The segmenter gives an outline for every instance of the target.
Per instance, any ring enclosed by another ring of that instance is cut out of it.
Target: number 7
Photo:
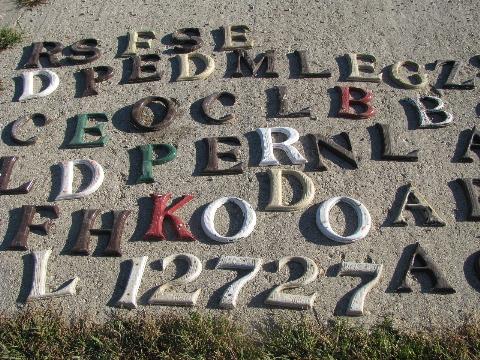
[[[263,263],[262,259],[258,258],[228,256],[227,256],[221,256],[216,266],[216,269],[229,269],[252,270],[252,271],[232,283],[225,291],[219,303],[219,307],[227,309],[232,309],[236,307],[238,297],[239,293],[245,284],[256,276],[260,269]]]
[[[362,263],[346,262],[342,262],[339,273],[340,276],[350,276],[373,275],[373,279],[362,286],[354,293],[350,299],[346,313],[349,316],[362,316],[364,313],[364,307],[365,299],[368,293],[378,282],[382,273],[383,268],[383,264]]]

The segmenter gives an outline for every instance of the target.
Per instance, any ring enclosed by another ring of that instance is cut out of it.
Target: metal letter
[[[133,124],[137,129],[150,132],[157,131],[161,129],[165,128],[171,124],[177,115],[178,109],[178,103],[175,99],[171,99],[155,96],[148,96],[150,97],[143,98],[133,105],[131,115],[131,120]],[[159,102],[163,104],[166,108],[165,116],[158,124],[154,125],[147,125],[142,121],[144,108],[145,109],[150,103]]]
[[[59,163],[62,169],[61,191],[54,201],[77,199],[90,195],[96,191],[102,185],[104,178],[104,172],[102,166],[93,160],[85,159],[78,159],[80,160],[67,161]],[[72,189],[73,183],[73,178],[74,174],[73,169],[74,165],[85,165],[90,171],[92,175],[90,183],[87,187],[74,193]]]
[[[244,77],[241,66],[242,62],[248,67],[251,72],[252,76],[259,77],[259,71],[263,63],[266,63],[266,70],[263,74],[263,77],[276,78],[280,75],[274,70],[275,66],[275,50],[268,50],[262,54],[260,59],[256,61],[249,55],[247,51],[243,50],[235,50],[236,58],[236,71],[232,75],[232,77]]]
[[[89,209],[87,210],[83,210],[84,214],[81,227],[74,247],[71,252],[72,254],[85,255],[90,255],[90,251],[89,247],[90,243],[90,234],[96,234],[98,235],[109,234],[108,244],[103,253],[104,256],[115,256],[119,257],[122,256],[121,247],[121,238],[127,217],[131,214],[131,210],[112,210],[113,216],[112,228],[107,228],[93,229],[94,224],[97,217],[101,212],[99,209]]]
[[[153,183],[154,181],[152,165],[160,165],[166,163],[175,159],[177,153],[176,149],[173,145],[169,144],[147,144],[136,147],[142,152],[142,172],[141,176],[137,179],[136,183]],[[160,157],[153,159],[154,150],[158,149],[162,149],[166,151],[166,154]]]
[[[109,142],[110,136],[106,134],[105,129],[106,123],[97,123],[93,126],[87,126],[90,119],[102,120],[103,121],[108,121],[107,114],[103,113],[89,113],[85,114],[80,114],[76,116],[77,122],[74,135],[72,139],[66,147],[73,148],[96,147],[103,147]],[[99,136],[98,140],[87,142],[84,141],[85,134]]]
[[[203,46],[203,41],[201,38],[200,28],[183,28],[175,31],[172,35],[173,42],[176,44],[180,44],[182,46],[175,46],[173,50],[177,53],[187,53],[195,51],[199,49]]]
[[[311,179],[303,173],[299,171],[291,169],[269,169],[268,172],[270,179],[270,201],[264,210],[271,211],[293,211],[305,208],[313,201],[315,192],[314,185]],[[300,182],[302,189],[302,197],[296,203],[288,205],[283,205],[282,186],[282,175],[289,175],[295,177]]]
[[[18,158],[15,156],[9,156],[5,157],[0,157],[2,164],[0,175],[0,195],[8,195],[27,194],[32,188],[35,180],[31,180],[27,182],[16,188],[8,188],[8,186],[14,165]]]
[[[36,42],[32,43],[32,51],[28,61],[27,62],[24,67],[27,68],[40,68],[42,67],[39,60],[40,56],[47,57],[52,67],[57,67],[61,66],[60,62],[56,55],[62,52],[63,48],[64,48],[62,44],[58,42],[53,42],[48,41],[44,42]]]
[[[188,230],[186,225],[180,217],[174,215],[174,212],[185,205],[193,199],[193,195],[185,195],[178,202],[167,209],[167,205],[173,195],[169,193],[162,195],[153,192],[150,196],[153,201],[153,210],[151,223],[149,229],[142,239],[147,240],[166,240],[166,236],[163,228],[163,224],[166,218],[170,219],[174,226],[174,229],[177,235],[177,240],[192,241],[196,240],[192,233]]]
[[[279,107],[279,111],[276,117],[283,118],[291,118],[306,117],[310,117],[311,113],[309,106],[295,112],[290,112],[287,97],[287,90],[286,86],[278,86],[274,88],[276,88],[278,93]]]
[[[387,124],[375,123],[376,126],[380,134],[381,138],[382,149],[381,160],[396,161],[414,162],[418,161],[418,150],[411,151],[406,154],[395,154],[392,148],[393,140],[390,133],[390,126]]]
[[[293,164],[305,164],[307,161],[293,145],[293,144],[299,140],[299,132],[293,128],[287,127],[275,127],[271,128],[260,128],[256,130],[259,135],[262,143],[262,158],[258,166],[280,165],[274,154],[274,149],[279,149],[285,152],[288,157]],[[286,135],[287,139],[285,141],[277,143],[272,141],[272,133],[280,133]]]
[[[316,150],[318,155],[318,170],[323,171],[327,170],[327,168],[322,161],[321,156],[321,149],[325,148],[354,167],[355,169],[359,167],[358,166],[352,148],[349,136],[347,132],[343,132],[339,135],[342,136],[346,143],[346,148],[336,143],[332,140],[325,136],[320,134],[309,134],[315,145]]]
[[[378,83],[382,80],[380,74],[374,74],[375,70],[376,60],[375,56],[368,54],[362,54],[350,53],[345,55],[347,59],[349,64],[350,70],[349,74],[346,79],[347,81],[364,82],[373,82]],[[359,64],[359,60],[364,63]]]
[[[407,222],[403,216],[403,211],[406,209],[412,211],[418,210],[422,215],[424,219],[422,226],[426,226],[439,227],[447,225],[439,216],[435,211],[421,195],[414,189],[413,189],[411,184],[407,184],[407,188],[400,207],[399,208],[392,225],[397,226],[407,226]]]
[[[437,60],[435,66],[436,68],[440,66],[445,67],[450,70],[446,80],[442,86],[443,89],[473,90],[475,87],[475,77],[464,81],[458,84],[455,80],[459,72],[459,70],[463,65],[462,61],[458,60]]]
[[[202,171],[202,175],[230,175],[239,174],[243,173],[243,162],[238,163],[233,166],[229,168],[223,169],[219,169],[219,161],[225,159],[233,162],[238,161],[240,150],[235,148],[228,151],[222,152],[218,152],[218,143],[231,144],[237,146],[241,146],[240,140],[236,137],[210,137],[204,139],[208,148],[208,162],[206,166]]]
[[[37,141],[37,136],[33,136],[25,140],[21,139],[18,134],[19,130],[23,127],[23,125],[29,121],[33,121],[35,118],[39,118],[43,121],[43,126],[47,125],[50,121],[44,114],[38,113],[34,113],[34,114],[21,117],[15,121],[13,123],[11,131],[11,136],[13,141],[19,145],[34,145]]]
[[[337,86],[336,89],[338,89],[341,95],[341,107],[339,111],[337,116],[342,117],[356,119],[366,119],[372,117],[376,114],[376,111],[370,103],[373,98],[373,91],[355,87],[345,87]],[[362,107],[364,109],[363,113],[358,111],[353,108],[354,105]],[[361,97],[357,99],[352,96],[353,91],[361,94]]]
[[[123,57],[133,56],[137,54],[137,47],[146,48],[151,48],[152,39],[156,39],[155,32],[146,30],[148,31],[129,31],[127,37],[128,35],[128,43],[127,47],[122,56]],[[148,39],[140,42],[138,39],[139,37],[143,39]]]
[[[235,104],[236,98],[234,94],[227,92],[218,92],[210,95],[205,98],[202,103],[202,109],[204,114],[208,119],[210,123],[217,124],[222,124],[228,121],[231,121],[235,119],[235,116],[232,114],[228,114],[220,118],[216,118],[211,114],[211,110],[213,103],[223,97],[232,99],[232,106]]]
[[[10,250],[28,250],[28,244],[27,242],[30,230],[37,230],[42,232],[46,235],[48,235],[49,230],[53,223],[52,219],[47,220],[41,224],[31,224],[35,214],[41,211],[48,211],[54,214],[51,217],[55,219],[59,217],[59,209],[57,205],[50,206],[50,205],[37,206],[27,205],[22,205],[22,216],[19,227],[13,240],[9,247]]]
[[[328,78],[332,76],[332,74],[330,70],[324,70],[320,72],[311,72],[310,69],[307,58],[307,54],[305,50],[295,50],[294,52],[297,56],[299,60],[300,64],[300,72],[299,76],[302,78]]]
[[[461,161],[466,162],[473,162],[473,158],[471,156],[470,151],[473,150],[479,150],[480,148],[480,131],[475,127],[472,129],[471,134],[469,140],[464,152],[460,159]]]
[[[465,179],[459,178],[457,181],[462,187],[464,191],[468,205],[469,211],[467,217],[468,220],[473,221],[480,221],[480,204],[478,192],[476,191],[475,186],[480,186],[480,179],[464,178]]]
[[[224,44],[222,48],[223,51],[226,51],[238,49],[251,49],[254,43],[252,39],[247,39],[246,33],[250,32],[250,28],[245,25],[228,25],[223,27],[224,31]]]
[[[195,53],[180,54],[176,55],[180,64],[180,73],[176,81],[187,81],[200,80],[205,79],[212,74],[215,68],[215,64],[213,58],[207,55],[202,54],[194,52]],[[190,75],[190,59],[196,58],[202,61],[205,65],[205,69],[201,72],[197,74]]]
[[[96,84],[103,82],[112,78],[113,76],[113,68],[109,66],[99,66],[92,68],[86,68],[81,70],[81,72],[84,76],[85,80],[85,88],[82,95],[84,97],[89,96],[98,95],[98,90]],[[95,77],[95,73],[99,74]]]
[[[98,40],[91,38],[87,38],[74,43],[71,47],[71,52],[75,55],[83,56],[85,58],[77,58],[73,56],[68,57],[69,61],[74,64],[85,64],[93,62],[100,58],[101,54],[101,50],[97,47],[98,45]]]
[[[343,196],[339,197],[333,197],[323,202],[319,207],[316,214],[316,222],[317,226],[324,236],[334,241],[346,244],[353,243],[366,237],[371,227],[372,222],[371,217],[366,207],[359,201],[349,197]],[[341,202],[342,202],[351,206],[357,215],[357,227],[353,234],[346,236],[341,236],[334,231],[330,223],[329,214],[333,206]]]
[[[62,288],[50,293],[46,293],[46,282],[48,261],[52,251],[53,250],[49,249],[48,250],[38,251],[33,251],[32,254],[34,261],[34,265],[31,289],[27,298],[27,302],[41,299],[45,299],[76,295],[76,285],[78,281],[78,277],[69,280]]]
[[[206,235],[213,240],[224,243],[231,243],[243,238],[248,237],[252,232],[256,224],[256,216],[255,212],[249,203],[237,197],[223,197],[214,201],[207,206],[202,214],[201,223],[203,229]],[[218,209],[227,202],[231,202],[237,205],[242,211],[244,219],[241,229],[234,235],[230,236],[223,236],[218,233],[215,228],[214,221],[215,215]]]
[[[417,111],[419,118],[419,128],[438,128],[447,126],[451,124],[453,120],[453,115],[443,110],[444,106],[443,100],[437,97],[429,96],[424,96],[422,97],[418,97],[417,99],[407,98],[407,101],[414,106]],[[445,119],[439,122],[433,122],[430,115],[436,115],[440,116]],[[434,108],[428,108],[421,102],[425,100],[430,101],[434,103]]]
[[[57,74],[52,71],[48,70],[35,70],[22,73],[23,83],[23,91],[18,101],[22,101],[47,96],[54,92],[57,88],[59,84],[60,80]],[[40,75],[47,77],[48,81],[48,86],[43,90],[39,92],[34,93],[34,76],[42,76]]]
[[[440,270],[426,253],[417,241],[415,245],[414,250],[410,258],[409,265],[405,272],[400,285],[396,290],[398,292],[412,292],[409,279],[407,277],[408,273],[417,272],[422,272],[426,273],[430,276],[434,283],[433,287],[429,291],[433,293],[451,294],[456,292],[450,285]],[[419,256],[423,265],[414,265],[415,261]]]
[[[160,60],[160,56],[156,54],[147,54],[145,55],[138,55],[131,57],[132,61],[132,71],[127,83],[140,83],[160,80],[164,72],[158,70],[155,63]],[[143,72],[151,73],[151,75],[142,77]],[[147,64],[142,65],[142,62],[150,62]]]
[[[428,84],[428,75],[419,73],[419,65],[415,62],[407,60],[398,62],[392,65],[391,70],[391,75],[392,79],[397,85],[406,89],[420,89],[426,87]],[[405,77],[400,74],[400,69],[403,67],[411,67],[415,69],[416,73],[408,77]],[[412,78],[416,80],[414,82],[410,80]]]

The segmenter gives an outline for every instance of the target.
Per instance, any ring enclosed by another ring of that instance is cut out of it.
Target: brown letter
[[[49,119],[47,119],[45,115],[40,113],[35,113],[35,114],[24,116],[18,119],[13,123],[11,131],[11,136],[13,141],[19,145],[31,145],[35,144],[37,140],[37,136],[33,136],[25,140],[21,139],[18,134],[19,131],[24,124],[30,120],[32,121],[36,118],[42,119],[43,123],[42,127],[49,123]]]
[[[87,38],[89,39],[84,39],[77,42],[71,45],[71,52],[75,55],[83,56],[85,58],[75,58],[74,56],[70,56],[68,59],[71,63],[76,64],[85,64],[93,62],[97,60],[101,55],[101,51],[97,48],[98,44],[98,40],[91,38]]]
[[[13,167],[18,158],[14,156],[1,157],[2,165],[0,173],[0,195],[8,195],[25,194],[29,192],[32,188],[35,180],[30,180],[29,182],[25,183],[20,186],[16,188],[12,188],[8,189],[8,186],[10,179]]]
[[[211,109],[214,102],[222,98],[228,98],[232,100],[232,106],[235,104],[236,98],[234,94],[227,92],[218,92],[210,95],[205,98],[202,103],[202,109],[204,114],[208,119],[210,123],[217,124],[221,124],[225,122],[233,120],[236,117],[232,114],[225,115],[220,118],[215,118],[211,113]]]
[[[306,51],[304,50],[296,50],[295,49],[294,54],[296,54],[299,59],[300,63],[300,72],[299,76],[303,78],[327,78],[332,76],[332,74],[330,70],[324,70],[320,72],[311,72],[310,69],[307,58]]]
[[[9,247],[9,249],[14,250],[27,250],[28,248],[27,242],[30,230],[35,230],[42,231],[46,235],[48,235],[49,230],[54,221],[50,219],[41,224],[32,224],[33,218],[36,212],[45,211],[52,212],[55,219],[59,217],[59,208],[55,205],[51,206],[47,205],[40,206],[24,205],[22,208],[22,218],[19,227],[15,236],[12,242]]]
[[[200,28],[183,28],[176,31],[172,34],[172,38],[175,44],[179,44],[183,46],[175,46],[173,50],[177,53],[187,53],[195,51],[201,48],[203,44],[203,40],[201,38]]]
[[[417,210],[423,215],[424,220],[422,224],[424,226],[440,227],[447,225],[438,215],[435,211],[428,203],[416,190],[412,188],[411,184],[407,184],[406,191],[401,204],[396,215],[392,225],[397,226],[407,226],[407,223],[403,216],[403,211],[407,209],[412,211]]]
[[[112,228],[104,229],[105,228],[97,229],[93,229],[94,224],[97,217],[100,213],[100,210],[96,209],[84,210],[84,214],[80,231],[77,237],[76,243],[74,247],[71,251],[72,254],[89,255],[90,253],[89,247],[91,234],[108,234],[109,236],[108,244],[103,253],[104,256],[121,256],[121,239],[125,223],[127,218],[131,212],[130,210],[124,210],[112,211],[113,215],[113,221]]]
[[[470,150],[479,150],[480,148],[480,132],[475,126],[472,130],[468,143],[463,154],[460,159],[461,161],[466,162],[473,162],[473,159],[470,154]]]
[[[252,76],[258,76],[258,73],[263,63],[266,63],[266,70],[263,77],[269,77],[276,78],[279,76],[277,72],[274,71],[275,59],[275,50],[268,50],[263,54],[262,54],[260,60],[256,61],[244,50],[235,50],[234,52],[236,55],[236,71],[232,75],[232,77],[243,77],[244,75],[241,69],[242,61],[248,67],[252,74]]]
[[[279,107],[279,111],[276,117],[283,118],[291,118],[306,117],[310,117],[311,114],[310,107],[306,107],[298,111],[294,112],[290,112],[287,97],[288,97],[287,90],[286,86],[277,86],[276,88],[278,93]]]
[[[60,62],[56,55],[56,54],[61,53],[63,49],[63,45],[58,42],[50,42],[36,42],[32,44],[32,51],[28,61],[25,65],[25,68],[40,68],[42,67],[39,60],[40,56],[47,57],[52,67],[57,67],[61,66]]]
[[[155,64],[157,62],[160,60],[160,56],[156,54],[148,54],[144,55],[136,56],[131,57],[132,61],[132,71],[127,83],[139,83],[143,82],[156,81],[161,79],[163,72],[159,71],[158,70]],[[147,72],[153,74],[148,76],[142,77],[141,76],[143,72]],[[145,62],[151,62],[148,64],[142,65],[142,61]]]
[[[109,66],[99,66],[92,68],[87,68],[80,70],[84,74],[85,82],[85,88],[82,95],[83,97],[88,96],[98,95],[98,90],[96,84],[107,80],[113,77],[113,68]],[[99,74],[95,77],[95,73]]]
[[[141,130],[150,132],[159,130],[168,126],[172,123],[175,118],[177,114],[178,102],[174,99],[169,99],[161,97],[155,96],[150,96],[140,100],[133,105],[131,116],[131,120],[136,128]],[[163,104],[166,108],[165,116],[163,118],[158,124],[154,125],[146,125],[143,119],[143,111],[149,104],[154,102],[159,102]]]
[[[382,160],[397,161],[414,162],[418,161],[418,150],[413,150],[406,154],[394,154],[392,147],[392,142],[393,144],[392,138],[390,132],[390,126],[387,124],[376,123],[376,126],[379,131],[381,137],[382,147],[382,151],[381,158]]]
[[[218,152],[218,143],[231,143],[237,146],[241,146],[240,140],[236,137],[210,137],[204,139],[208,147],[208,161],[207,165],[202,172],[202,175],[228,175],[239,174],[243,173],[242,162],[238,163],[232,167],[225,169],[219,169],[219,161],[222,159],[227,159],[231,161],[238,161],[239,149],[232,149],[228,151],[224,152]]]
[[[479,196],[475,188],[475,185],[478,186],[480,185],[480,179],[466,178],[462,179],[461,178],[457,180],[462,187],[464,191],[467,201],[469,209],[469,212],[466,219],[473,221],[480,221],[480,207]]]
[[[349,136],[347,132],[343,132],[339,135],[345,140],[347,146],[344,147],[336,143],[332,140],[320,134],[309,134],[314,143],[318,156],[318,170],[323,171],[327,170],[327,167],[323,163],[321,159],[321,155],[320,150],[323,148],[327,149],[334,154],[344,160],[351,165],[356,169],[358,166],[352,148]]]
[[[438,267],[434,264],[432,260],[426,253],[417,241],[415,245],[414,250],[410,258],[409,266],[406,270],[400,285],[396,290],[398,292],[412,292],[407,276],[409,272],[424,272],[428,274],[433,281],[433,286],[429,291],[433,293],[451,294],[456,292],[449,284]],[[421,265],[414,265],[416,258],[421,258]]]

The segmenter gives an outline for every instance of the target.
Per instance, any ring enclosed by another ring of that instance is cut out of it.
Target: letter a
[[[409,272],[423,272],[428,274],[433,281],[433,285],[429,291],[433,293],[451,294],[456,292],[450,285],[442,273],[418,242],[414,245],[414,250],[410,258],[409,265],[404,274],[400,286],[395,290],[398,292],[412,292],[407,276]],[[415,265],[415,261],[419,256],[421,260],[420,265]]]
[[[418,210],[422,214],[424,219],[422,225],[425,226],[439,227],[447,225],[439,216],[435,211],[428,203],[416,190],[412,188],[411,184],[407,184],[407,189],[403,197],[401,205],[398,210],[392,225],[395,226],[407,226],[407,223],[403,216],[403,211],[406,209],[413,211],[414,210]]]

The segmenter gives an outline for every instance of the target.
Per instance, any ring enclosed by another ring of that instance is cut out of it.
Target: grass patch
[[[68,323],[57,311],[46,310],[37,312],[22,312],[13,316],[0,317],[0,358],[31,359],[57,359],[77,357],[83,359],[261,359],[453,359],[478,359],[480,355],[480,328],[477,323],[471,323],[453,330],[433,332],[410,333],[396,330],[390,321],[385,321],[368,330],[340,321],[323,326],[309,322],[264,326],[260,332],[249,333],[243,328],[224,317],[215,317],[193,313],[187,316],[164,315],[157,317],[136,314],[132,316],[114,316],[101,325],[88,320],[76,320]]]
[[[2,27],[0,29],[0,51],[10,47],[22,41],[22,33],[19,31],[12,28]]]
[[[17,3],[19,7],[23,7],[32,8],[37,6],[42,5],[47,3],[47,0],[17,0]]]

